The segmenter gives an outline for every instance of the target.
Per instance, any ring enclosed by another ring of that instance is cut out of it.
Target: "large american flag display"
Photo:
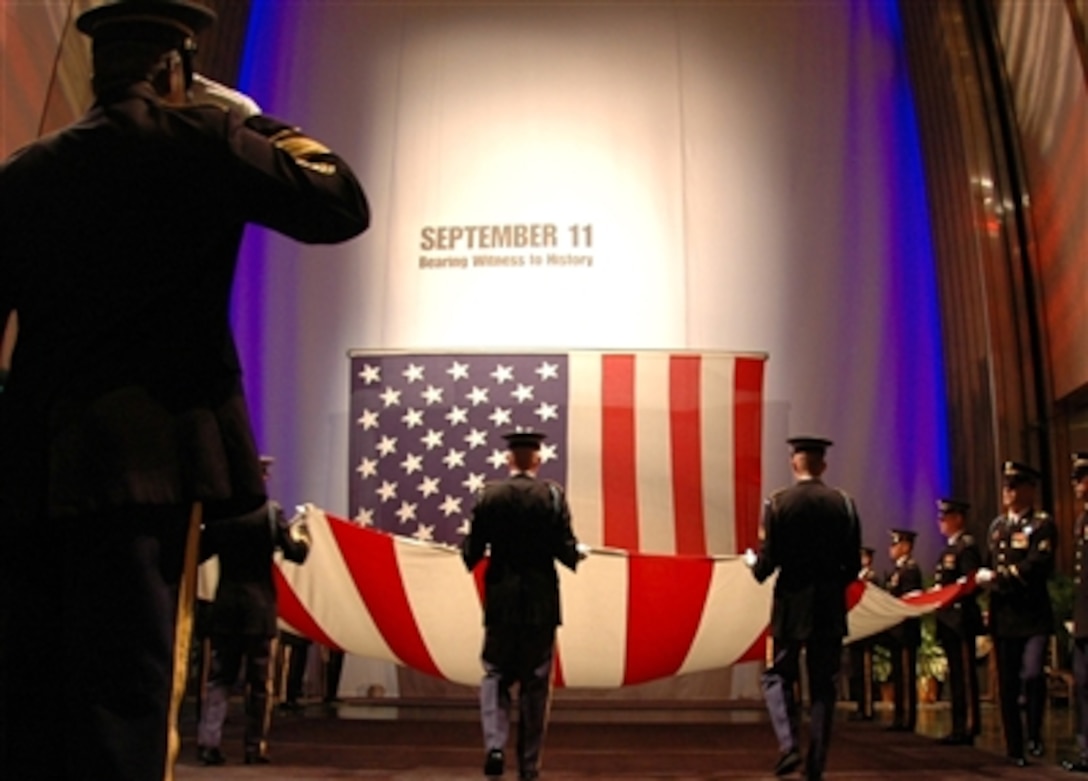
[[[467,529],[475,494],[485,482],[506,477],[503,433],[522,428],[546,433],[540,474],[566,486],[577,536],[584,542],[632,551],[696,555],[736,552],[756,543],[760,501],[763,356],[710,353],[650,351],[626,352],[575,351],[538,353],[354,353],[351,358],[350,512],[357,523],[417,539],[458,545]]]

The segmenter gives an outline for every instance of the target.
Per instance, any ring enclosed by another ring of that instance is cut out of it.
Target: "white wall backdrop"
[[[356,169],[373,202],[374,225],[362,239],[335,248],[304,248],[258,231],[250,235],[237,296],[238,322],[262,444],[279,457],[276,490],[286,502],[308,500],[347,514],[348,351],[353,348],[693,348],[767,352],[764,471],[767,490],[788,480],[783,440],[789,433],[816,432],[835,439],[829,478],[857,495],[868,540],[883,552],[891,525],[921,529],[920,558],[927,569],[938,547],[933,502],[946,488],[943,386],[935,288],[919,156],[893,1],[820,0],[812,2],[629,2],[257,3],[243,82],[269,112],[291,119],[337,149]],[[557,247],[489,249],[421,247],[424,227],[555,225]],[[524,267],[472,267],[477,254],[521,257]],[[588,256],[593,265],[549,266],[548,253]],[[572,246],[571,226],[592,230],[592,247]],[[421,268],[421,257],[434,264],[468,258],[468,268]]]

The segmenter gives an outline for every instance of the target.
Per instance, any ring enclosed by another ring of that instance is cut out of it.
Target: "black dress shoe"
[[[203,766],[215,766],[225,764],[226,760],[219,747],[198,747],[198,759]]]
[[[244,763],[248,765],[257,764],[270,764],[271,760],[268,755],[257,751],[248,751],[247,749],[244,760]]]
[[[484,776],[501,776],[504,771],[504,752],[500,749],[490,749],[486,756],[483,770]]]
[[[1028,763],[1025,757],[1021,756],[1013,756],[1008,759],[1014,766],[1023,768],[1028,766]]]
[[[1074,761],[1068,760],[1063,760],[1061,763],[1061,767],[1068,772],[1083,773],[1088,773],[1088,760],[1083,759],[1079,759]]]
[[[519,774],[519,781],[537,781],[539,778],[539,772],[536,770],[522,770]]]
[[[801,757],[799,753],[796,749],[791,749],[780,756],[774,767],[773,773],[778,776],[786,775],[797,769],[801,763]]]
[[[1044,744],[1040,741],[1028,741],[1027,746],[1028,753],[1034,757],[1042,757],[1045,753],[1045,749]]]

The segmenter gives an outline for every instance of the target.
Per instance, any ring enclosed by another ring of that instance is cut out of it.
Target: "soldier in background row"
[[[979,568],[975,579],[990,590],[989,627],[993,639],[997,665],[999,700],[1008,758],[1017,766],[1026,766],[1024,734],[1026,725],[1027,753],[1035,757],[1043,757],[1045,750],[1041,735],[1046,696],[1044,663],[1049,635],[1053,632],[1054,618],[1047,583],[1054,570],[1056,526],[1049,514],[1035,507],[1036,487],[1041,475],[1036,469],[1023,463],[1008,461],[1003,464],[1002,504],[1006,511],[990,524],[988,539],[988,567]],[[1021,713],[1021,692],[1024,698],[1024,717]]]
[[[1073,657],[1073,668],[1076,684],[1078,756],[1076,760],[1065,760],[1061,763],[1063,768],[1071,772],[1088,773],[1088,578],[1085,571],[1085,562],[1088,557],[1088,452],[1073,453],[1072,478],[1076,501],[1081,509],[1074,526],[1075,564],[1074,568]]]
[[[909,617],[880,636],[889,649],[891,660],[891,676],[894,692],[894,715],[892,724],[887,728],[891,731],[914,732],[917,716],[917,655],[921,642],[921,619]],[[894,596],[900,597],[923,590],[922,571],[912,555],[916,532],[902,529],[891,529],[890,556],[895,566],[885,580],[885,589]]]
[[[976,664],[976,639],[982,630],[982,618],[974,590],[970,590],[936,612],[936,635],[948,663],[952,728],[950,733],[939,739],[939,743],[947,745],[972,745],[980,730],[978,678]],[[966,501],[944,497],[937,502],[939,529],[947,543],[936,565],[935,588],[965,582],[981,567],[981,552],[974,538],[965,530],[966,514],[970,506]]]

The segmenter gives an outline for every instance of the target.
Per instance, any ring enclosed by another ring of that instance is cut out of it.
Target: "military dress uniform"
[[[244,661],[246,690],[245,701],[244,757],[247,764],[267,762],[267,740],[270,721],[270,663],[277,626],[276,590],[273,578],[274,554],[279,549],[287,560],[300,564],[307,558],[311,543],[305,523],[300,520],[289,523],[278,503],[269,502],[266,506],[244,516],[216,521],[205,528],[201,541],[202,557],[219,556],[219,581],[210,614],[208,630],[211,643],[211,668],[198,731],[198,758],[206,764],[222,764],[220,745],[230,692]]]
[[[1048,638],[1054,627],[1053,613],[1047,583],[1054,570],[1056,526],[1049,514],[1040,510],[1030,509],[1020,514],[1001,514],[990,524],[988,540],[988,562],[993,573],[990,585],[989,628],[995,644],[1000,704],[1008,756],[1019,764],[1024,764],[1025,756],[1024,732],[1026,727],[1028,753],[1038,757],[1044,753],[1041,734],[1046,698],[1044,666]],[[1024,465],[1008,461],[1004,467],[1007,478],[1023,475],[1037,480],[1038,472]],[[1021,718],[1020,694],[1024,695],[1026,724]]]
[[[958,745],[971,745],[980,733],[980,706],[976,660],[976,639],[983,629],[982,619],[975,592],[972,590],[936,612],[936,637],[947,658],[952,730],[941,742]],[[981,567],[982,555],[975,538],[964,530],[950,537],[938,560],[934,581],[936,586],[948,586],[974,574]],[[937,503],[941,513],[951,508],[961,513],[967,510],[966,503],[946,499]]]
[[[771,494],[763,504],[760,549],[752,565],[753,576],[761,583],[777,571],[771,620],[773,651],[771,663],[762,675],[761,686],[781,754],[774,772],[789,773],[800,764],[799,742],[800,714],[795,689],[800,679],[800,657],[804,649],[810,692],[810,734],[805,766],[808,779],[820,780],[826,763],[836,699],[836,676],[839,670],[847,625],[846,586],[855,580],[860,569],[860,525],[852,497],[812,476]],[[800,437],[787,440],[794,452],[815,451],[821,454],[832,443],[822,438]]]
[[[894,714],[890,729],[894,731],[914,731],[917,720],[917,655],[921,642],[921,620],[917,618],[907,618],[881,635],[889,647],[891,666],[891,677],[894,693]],[[899,557],[894,568],[885,579],[885,588],[891,595],[899,597],[923,589],[923,577],[920,567],[910,554]],[[913,544],[916,533],[909,530],[891,530],[893,543],[904,540]]]
[[[486,485],[473,508],[471,527],[461,546],[465,565],[471,572],[490,549],[484,581],[484,613],[485,635],[481,658],[485,673],[480,688],[481,721],[486,753],[485,775],[501,775],[511,716],[510,686],[518,682],[517,760],[520,779],[535,779],[538,774],[550,688],[556,627],[562,623],[556,560],[574,571],[581,556],[572,528],[568,504],[560,485],[520,470],[504,480]],[[505,435],[511,447],[538,447],[543,435],[527,432]]]
[[[1076,686],[1078,759],[1070,761],[1063,761],[1062,766],[1071,771],[1088,773],[1088,486],[1083,484],[1088,476],[1088,453],[1075,453],[1073,457],[1072,480],[1078,491],[1077,499],[1082,503],[1082,508],[1074,524],[1074,536],[1075,558],[1073,578],[1074,584],[1073,626],[1072,634],[1074,640],[1073,657],[1073,669]]]
[[[0,569],[0,623],[5,701],[19,703],[19,714],[0,723],[0,767],[22,767],[23,778],[152,778],[170,773],[176,736],[174,660],[184,657],[191,600],[178,594],[192,584],[200,505],[206,516],[228,517],[253,510],[266,500],[229,317],[231,284],[246,223],[256,223],[309,243],[340,242],[365,230],[370,215],[358,181],[343,161],[289,123],[214,106],[167,104],[149,80],[103,86],[90,110],[76,123],[20,149],[0,167],[0,323],[17,310],[20,330],[4,392],[4,415],[0,423],[0,524],[19,531],[26,555],[10,557]],[[205,6],[183,0],[97,3],[79,16],[75,25],[98,44],[130,35],[141,43],[176,34],[176,57],[215,16]]]

